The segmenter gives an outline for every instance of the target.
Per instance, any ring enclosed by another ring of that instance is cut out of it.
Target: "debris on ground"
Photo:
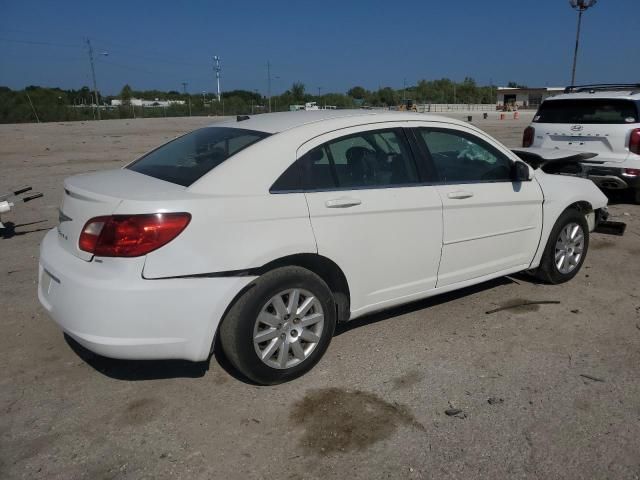
[[[490,405],[499,404],[505,403],[503,398],[491,397],[487,400]]]
[[[517,307],[521,307],[533,305],[556,304],[560,304],[560,301],[550,300],[544,300],[540,301],[527,301],[515,304],[511,304],[502,306],[498,308],[490,310],[485,312],[487,314],[491,314],[496,313],[500,311],[517,308]]]
[[[596,377],[586,374],[580,374],[580,376],[593,381],[598,382],[605,382],[605,380],[601,378]]]
[[[462,410],[460,410],[462,409],[453,408],[445,410],[445,414],[448,416],[459,416],[462,414],[464,414]]]

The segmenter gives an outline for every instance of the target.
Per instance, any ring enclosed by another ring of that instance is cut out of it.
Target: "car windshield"
[[[534,118],[535,123],[544,123],[597,124],[626,124],[638,122],[638,109],[633,101],[625,100],[593,99],[579,99],[574,100],[550,100],[543,103]]]
[[[220,127],[207,127],[192,132],[178,138],[154,150],[128,166],[128,169],[159,179],[184,186],[188,186],[241,150],[268,136],[268,133],[244,129]]]

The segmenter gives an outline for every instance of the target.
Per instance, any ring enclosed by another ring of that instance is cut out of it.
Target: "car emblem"
[[[571,127],[572,132],[573,131],[578,132],[583,130],[583,126],[581,125],[575,125]]]
[[[59,215],[58,217],[59,223],[67,222],[68,221],[72,221],[73,219],[65,214],[60,210],[59,211]]]

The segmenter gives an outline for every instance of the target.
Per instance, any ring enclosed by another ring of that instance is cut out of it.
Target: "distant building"
[[[186,101],[182,100],[160,100],[156,98],[155,100],[148,100],[133,98],[129,99],[129,104],[133,106],[148,107],[167,107],[171,105],[184,105]],[[111,99],[111,106],[122,106],[124,102],[120,99]]]
[[[318,107],[317,102],[309,102],[302,105],[290,105],[289,107],[290,111],[309,110],[327,110],[336,109],[336,106],[332,106],[326,105],[322,107]]]
[[[536,108],[547,98],[560,93],[564,92],[564,87],[521,88],[502,87],[498,87],[497,94],[497,105],[500,107],[508,106],[522,108]]]

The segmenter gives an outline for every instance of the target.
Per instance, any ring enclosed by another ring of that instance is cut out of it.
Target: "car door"
[[[514,162],[501,146],[490,139],[470,129],[454,126],[444,128],[440,127],[420,127],[413,131],[438,179],[437,190],[443,204],[443,241],[442,256],[436,286],[441,287],[467,281],[500,272],[508,273],[528,267],[538,247],[542,225],[542,208],[543,194],[536,180],[513,182]]]
[[[428,180],[420,175],[409,143],[403,130],[394,123],[345,129],[318,137],[302,145],[298,150],[297,173],[288,172],[284,175],[301,176],[319,254],[333,260],[344,272],[350,288],[352,314],[355,315],[433,289],[436,284],[442,237],[442,205],[436,187],[424,183]]]

